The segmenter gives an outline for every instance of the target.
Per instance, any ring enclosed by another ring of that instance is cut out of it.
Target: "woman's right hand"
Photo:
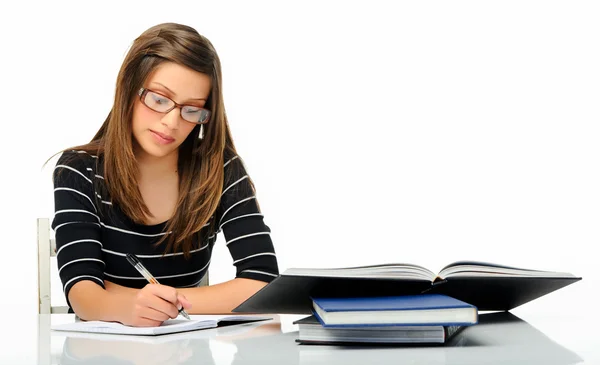
[[[187,309],[191,308],[191,304],[183,294],[177,292],[175,288],[168,286],[157,284],[147,284],[145,287],[137,291],[131,298],[131,305],[128,310],[122,323],[127,325],[139,327],[159,326],[165,321],[170,318],[176,318],[179,314],[179,308]]]

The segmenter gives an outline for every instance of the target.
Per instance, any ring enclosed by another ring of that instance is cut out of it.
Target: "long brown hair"
[[[204,125],[204,138],[199,140],[199,126],[196,126],[179,148],[178,172],[179,176],[179,197],[174,215],[166,224],[165,231],[173,233],[165,235],[157,244],[167,241],[165,252],[182,250],[187,257],[194,241],[194,237],[209,220],[218,207],[223,188],[224,176],[224,155],[236,155],[223,103],[221,65],[218,55],[210,41],[189,26],[173,23],[163,23],[147,29],[134,41],[126,56],[118,74],[113,106],[106,119],[90,143],[64,150],[79,150],[94,154],[103,160],[104,180],[113,203],[117,205],[134,223],[144,224],[146,217],[152,215],[144,202],[138,187],[137,174],[138,169],[133,150],[132,117],[136,94],[152,71],[163,62],[173,62],[207,75],[211,78],[211,90],[205,105],[212,111],[210,121]],[[214,219],[210,230],[215,231]]]

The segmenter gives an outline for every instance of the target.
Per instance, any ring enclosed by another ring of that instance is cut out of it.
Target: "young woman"
[[[233,144],[223,103],[220,60],[211,43],[191,27],[167,22],[150,28],[135,40],[124,61],[117,78],[114,104],[108,116],[90,143],[64,150],[54,170],[55,215],[52,224],[56,237],[58,267],[68,305],[81,319],[112,321],[134,326],[154,326],[169,318],[175,318],[182,307],[189,313],[227,313],[279,275],[269,228],[265,224],[256,199],[254,187]],[[230,281],[210,286],[198,286],[208,269],[214,243],[219,232],[223,233],[236,269],[236,277]],[[128,253],[135,254],[160,284],[149,284],[126,259]]]

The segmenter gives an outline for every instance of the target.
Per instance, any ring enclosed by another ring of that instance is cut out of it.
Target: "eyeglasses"
[[[141,102],[149,108],[154,111],[162,113],[167,113],[173,110],[174,108],[179,107],[181,116],[183,119],[189,122],[199,124],[204,124],[208,122],[210,118],[211,112],[207,109],[199,107],[179,104],[169,98],[154,91],[145,88],[141,88],[138,93],[140,97]]]

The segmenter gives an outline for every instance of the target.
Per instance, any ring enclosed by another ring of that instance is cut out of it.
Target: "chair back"
[[[51,236],[50,222],[48,218],[37,218],[37,237],[38,243],[37,247],[38,255],[38,314],[64,313],[68,313],[68,306],[52,306],[51,301],[51,258],[56,256],[56,245],[55,241]]]

